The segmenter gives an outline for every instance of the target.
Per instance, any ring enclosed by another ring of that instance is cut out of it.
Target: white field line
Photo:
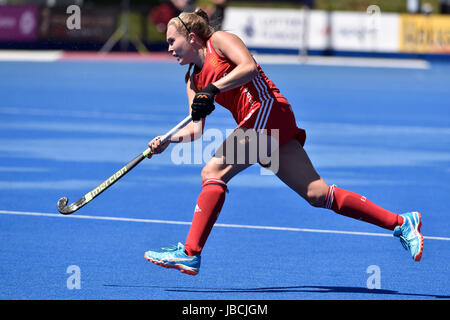
[[[76,215],[67,215],[48,213],[28,212],[20,211],[0,210],[0,214],[9,215],[16,215],[35,216],[59,218],[70,219],[85,219],[96,220],[119,221],[127,222],[150,223],[162,224],[183,225],[190,225],[192,222],[166,220],[146,219],[115,217],[100,216]],[[380,233],[359,232],[335,230],[315,229],[296,228],[288,227],[264,226],[248,225],[230,224],[216,223],[215,227],[237,228],[246,229],[271,230],[278,231],[306,232],[319,233],[339,234],[384,237],[392,237],[392,234]],[[424,236],[425,239],[450,241],[450,237],[446,237]]]
[[[420,59],[392,58],[377,58],[355,57],[341,57],[337,56],[333,57],[328,57],[314,56],[302,57],[297,55],[269,54],[255,54],[254,55],[256,61],[260,63],[275,64],[298,64],[320,66],[331,66],[354,67],[392,68],[413,69],[430,69],[430,64],[428,61]]]
[[[332,57],[322,56],[311,56],[303,57],[298,55],[272,54],[262,54],[254,53],[254,57],[259,63],[278,64],[297,64],[321,66],[367,67],[380,68],[395,68],[418,69],[430,69],[430,63],[425,60],[419,59],[395,58],[381,58],[333,56]],[[0,61],[46,62],[53,62],[62,60],[64,52],[60,50],[0,50]]]
[[[32,62],[54,62],[59,60],[62,55],[62,51],[58,51],[46,50],[38,51],[16,50],[0,50],[0,61],[9,61]]]

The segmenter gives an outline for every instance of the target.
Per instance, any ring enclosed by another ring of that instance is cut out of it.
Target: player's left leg
[[[389,230],[395,230],[394,235],[400,237],[405,247],[410,250],[414,260],[419,261],[423,250],[423,238],[420,233],[421,219],[420,214],[416,213],[409,213],[404,215],[400,215],[389,211],[373,203],[363,196],[334,186],[329,186],[319,175],[314,168],[306,152],[297,140],[293,139],[280,147],[279,154],[279,166],[278,171],[274,173],[286,184],[306,200],[313,206],[326,208],[334,211],[339,214],[349,217],[367,222]]]

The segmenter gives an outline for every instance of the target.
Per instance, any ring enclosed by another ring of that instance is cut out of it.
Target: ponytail
[[[206,22],[208,26],[210,26],[209,22],[209,18],[207,13],[199,7],[198,8],[197,7],[193,13],[203,18]]]
[[[191,69],[193,67],[194,63],[191,63],[190,62],[189,67],[185,75],[185,83],[187,83],[190,77]]]

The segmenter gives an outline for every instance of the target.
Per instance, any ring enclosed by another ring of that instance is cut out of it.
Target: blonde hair
[[[190,13],[186,12],[182,12],[179,16],[173,18],[169,21],[167,26],[174,25],[179,33],[188,36],[189,33],[194,33],[201,39],[206,42],[212,35],[215,31],[213,27],[209,23],[209,18],[206,12],[201,9],[202,8],[197,8],[194,12]],[[190,77],[191,68],[193,67],[194,63],[191,63],[185,76],[185,82],[187,83]]]

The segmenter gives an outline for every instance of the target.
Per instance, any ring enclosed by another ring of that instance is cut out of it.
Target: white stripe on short
[[[253,83],[258,93],[258,97],[261,102],[261,106],[259,110],[257,118],[255,122],[254,128],[258,133],[261,129],[265,129],[268,119],[271,110],[273,105],[274,99],[270,95],[268,91],[268,87],[261,77],[261,75],[259,75],[253,79]]]

